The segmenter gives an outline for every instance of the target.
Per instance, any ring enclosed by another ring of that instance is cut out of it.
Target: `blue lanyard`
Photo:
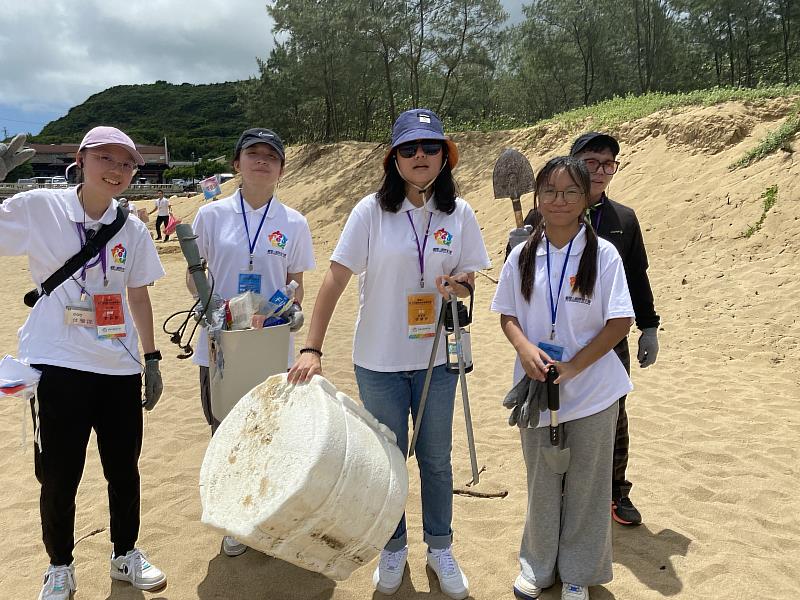
[[[406,214],[411,225],[415,238],[418,252],[418,256],[420,271],[420,289],[424,288],[425,281],[424,280],[424,254],[428,239],[428,235],[433,213],[429,213],[429,219],[426,228],[422,245],[421,248],[417,233],[412,219],[410,213],[412,211],[407,211]]]
[[[258,238],[271,204],[271,198],[267,204],[256,232],[255,238],[251,241],[247,217],[245,212],[243,196],[240,188],[239,190],[240,200],[249,249],[249,270],[253,271],[253,264],[254,252]]]
[[[547,264],[548,286],[550,297],[551,321],[551,327],[550,340],[555,339],[555,326],[559,299],[560,301],[562,287],[569,260],[571,250],[575,237],[570,240],[567,250],[565,261],[561,272],[557,296],[554,301],[552,290],[550,271],[550,244],[545,235],[547,254]]]

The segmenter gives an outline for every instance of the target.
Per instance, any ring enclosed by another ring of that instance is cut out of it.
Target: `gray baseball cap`
[[[251,128],[243,132],[240,136],[235,146],[234,155],[234,159],[238,158],[241,151],[255,144],[261,143],[265,143],[271,146],[279,154],[281,161],[285,161],[285,152],[282,140],[276,133],[271,130],[263,128]]]

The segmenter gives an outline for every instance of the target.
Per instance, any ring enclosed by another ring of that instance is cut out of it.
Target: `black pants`
[[[156,239],[162,239],[161,229],[162,225],[166,228],[169,218],[168,216],[157,216],[155,224],[157,235]],[[169,235],[165,233],[165,240],[169,240]]]
[[[625,406],[626,396],[619,398],[619,408],[617,420],[613,459],[612,500],[628,496],[632,487],[632,483],[626,479],[626,474],[629,452],[629,444],[628,421]],[[628,342],[626,336],[614,349],[626,370],[630,376],[630,356]]]
[[[35,447],[35,474],[41,485],[40,511],[44,544],[52,565],[70,565],[73,561],[75,512],[75,499],[84,468],[86,453],[91,430],[95,430],[104,476],[107,481],[110,513],[110,535],[115,555],[125,554],[135,547],[140,525],[140,481],[138,462],[141,450],[143,429],[140,375],[105,375],[40,364],[31,365],[42,372],[37,392],[39,423],[42,451]]]

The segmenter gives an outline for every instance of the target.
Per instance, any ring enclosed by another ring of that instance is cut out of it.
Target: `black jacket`
[[[655,312],[653,295],[647,273],[648,261],[640,226],[634,210],[610,199],[604,195],[602,202],[594,206],[591,212],[592,222],[595,226],[599,237],[608,240],[614,245],[621,256],[632,301],[636,324],[640,330],[659,326],[660,318]],[[531,210],[525,218],[525,224],[534,224],[534,210]]]

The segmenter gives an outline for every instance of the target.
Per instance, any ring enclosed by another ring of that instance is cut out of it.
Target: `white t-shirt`
[[[157,216],[162,217],[169,217],[169,208],[170,204],[168,199],[165,197],[155,200],[157,211]]]
[[[68,326],[64,322],[66,305],[80,299],[80,286],[70,278],[50,294],[39,299],[19,332],[19,358],[27,364],[45,364],[102,374],[127,375],[140,373],[138,335],[128,307],[126,289],[145,286],[162,277],[164,272],[148,230],[136,216],[130,215],[124,226],[105,247],[107,286],[103,285],[102,262],[86,270],[84,284],[79,270],[75,277],[91,293],[121,293],[127,334],[121,341],[98,338],[95,327]],[[82,247],[78,226],[97,229],[102,224],[111,224],[116,216],[117,201],[113,201],[99,221],[92,220],[84,211],[77,195],[77,188],[62,189],[37,189],[18,194],[0,204],[0,255],[28,255],[32,280],[38,287]]]
[[[244,208],[251,243],[255,239],[253,263],[253,272],[261,275],[261,294],[267,297],[286,284],[287,273],[298,273],[315,269],[311,232],[305,217],[297,211],[282,204],[274,195],[269,204],[255,211],[244,200]],[[214,280],[214,292],[226,300],[238,294],[239,274],[248,270],[250,253],[239,191],[216,202],[200,207],[193,224],[200,253],[206,260]],[[193,358],[194,363],[203,366],[209,366],[206,329],[200,328]],[[294,343],[291,335],[288,361],[291,366],[294,356]],[[256,233],[265,211],[267,211],[262,228],[256,239]]]
[[[489,267],[490,263],[474,212],[464,199],[456,198],[456,209],[449,215],[436,209],[433,199],[418,209],[406,198],[396,214],[381,209],[376,194],[364,198],[353,208],[331,258],[359,275],[359,311],[353,346],[353,363],[364,368],[384,372],[427,369],[434,337],[410,339],[408,333],[407,291],[420,289],[420,268],[416,232],[420,249],[424,244],[424,272],[425,288],[436,293],[436,320],[440,309],[439,295],[435,287],[436,276],[472,272]],[[435,366],[445,363],[445,342],[440,340]],[[426,226],[428,230],[428,242],[424,242]],[[408,215],[413,219],[413,230]]]
[[[560,249],[550,246],[550,284],[554,299],[558,296],[555,332],[555,341],[550,342],[551,320],[550,295],[548,287],[547,253],[544,239],[537,247],[533,290],[529,304],[521,294],[521,274],[517,263],[524,244],[520,244],[512,250],[502,270],[491,308],[493,312],[517,318],[527,339],[537,345],[542,341],[564,347],[563,362],[568,361],[595,338],[609,319],[630,317],[634,315],[621,258],[613,245],[605,240],[598,239],[598,264],[596,281],[592,298],[585,298],[572,291],[572,286],[586,242],[585,227],[575,237],[571,251],[560,296],[558,289],[568,245]],[[565,422],[598,413],[632,390],[633,386],[621,362],[612,349],[606,354],[575,377],[560,384],[560,399],[559,422]],[[514,369],[514,383],[520,381],[525,373],[517,356]],[[539,428],[550,423],[549,411],[544,411],[539,418]]]

